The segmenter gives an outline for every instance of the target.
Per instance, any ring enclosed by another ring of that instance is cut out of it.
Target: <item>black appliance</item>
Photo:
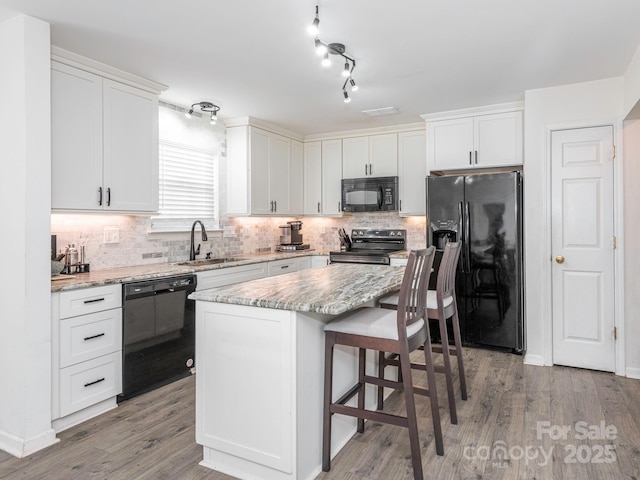
[[[342,210],[346,212],[364,212],[387,211],[398,211],[398,176],[392,177],[373,177],[342,180]]]
[[[303,235],[300,233],[302,225],[302,221],[290,221],[285,225],[280,226],[280,244],[276,247],[276,251],[293,251],[310,249],[310,244],[303,244]]]
[[[461,241],[462,245],[456,280],[456,291],[462,340],[465,345],[493,347],[522,353],[524,348],[523,315],[522,189],[522,178],[519,172],[451,176],[426,177],[427,203],[427,243],[436,247],[434,270],[438,268],[445,244],[450,241]],[[431,277],[432,283],[438,277],[435,272]],[[436,287],[431,283],[429,288]]]
[[[379,230],[373,229],[353,229],[350,240],[350,249],[338,251],[330,251],[330,263],[348,263],[377,264],[390,265],[390,260],[389,254],[396,252],[405,250],[406,246],[406,230],[398,229]],[[341,241],[348,237],[342,229],[339,233]]]
[[[197,277],[191,274],[123,284],[123,393],[117,397],[119,402],[191,374],[194,365],[195,353],[195,301],[186,298],[196,289]]]

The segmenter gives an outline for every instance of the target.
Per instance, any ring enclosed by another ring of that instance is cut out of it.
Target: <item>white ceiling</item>
[[[170,86],[161,99],[182,106],[205,100],[221,106],[221,119],[250,115],[302,134],[320,133],[419,122],[419,114],[523,100],[525,90],[619,76],[623,74],[640,43],[640,0],[319,0],[321,40],[346,44],[348,54],[358,61],[353,77],[360,87],[349,104],[343,103],[340,57],[333,57],[334,63],[329,69],[321,67],[306,27],[313,19],[316,0],[0,0],[0,21],[22,12],[50,23],[53,45]],[[392,106],[399,110],[398,114],[371,118],[360,111]]]

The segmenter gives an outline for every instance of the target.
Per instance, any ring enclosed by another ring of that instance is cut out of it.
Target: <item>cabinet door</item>
[[[357,137],[353,138],[346,138],[342,140],[342,155],[343,178],[361,178],[369,175],[370,164],[369,153],[369,137]]]
[[[322,141],[322,215],[342,216],[341,201],[342,159],[342,139]]]
[[[322,146],[321,142],[304,143],[304,215],[318,215],[321,213],[322,193]]]
[[[426,132],[423,130],[414,132],[402,132],[398,134],[399,168],[399,181],[400,215],[425,215],[426,211],[426,202],[425,181],[427,169],[426,162]]]
[[[303,144],[300,142],[295,140],[291,140],[290,147],[290,181],[289,185],[290,199],[290,214],[295,215],[302,215],[304,210],[304,175]]]
[[[250,169],[251,187],[251,206],[250,213],[255,214],[271,214],[272,201],[270,195],[269,140],[269,134],[264,131],[251,127],[250,132],[251,137],[250,146],[251,170]]]
[[[103,147],[102,142],[102,77],[52,61],[51,86],[51,101],[52,209],[89,210],[99,210],[103,208],[99,203],[99,190],[102,186]]]
[[[398,176],[398,135],[394,133],[393,134],[375,135],[369,137],[370,155],[369,176],[379,177]]]
[[[105,210],[152,212],[158,212],[158,100],[156,95],[103,78],[103,114],[104,148],[103,184],[106,191],[104,206]]]
[[[518,165],[523,164],[522,121],[522,111],[478,116],[474,118],[474,142],[477,156],[474,152],[474,167],[484,167]]]
[[[292,210],[291,205],[290,189],[291,181],[291,160],[290,141],[288,138],[273,134],[270,134],[269,159],[269,179],[270,201],[273,200],[273,213],[278,214],[290,214]]]
[[[437,121],[427,123],[427,161],[429,170],[437,170],[463,168],[472,168],[472,153],[474,149],[474,124],[473,117],[466,117],[457,119]]]

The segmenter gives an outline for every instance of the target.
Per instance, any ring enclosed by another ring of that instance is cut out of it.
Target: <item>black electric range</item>
[[[400,229],[353,229],[351,236],[351,246],[348,250],[334,251],[330,251],[330,263],[353,263],[390,265],[390,254],[396,252],[406,250],[406,230]]]

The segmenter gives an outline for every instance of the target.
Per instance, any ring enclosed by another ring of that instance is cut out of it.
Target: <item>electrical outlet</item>
[[[104,236],[103,243],[108,244],[112,244],[119,243],[119,228],[115,227],[104,227]]]

